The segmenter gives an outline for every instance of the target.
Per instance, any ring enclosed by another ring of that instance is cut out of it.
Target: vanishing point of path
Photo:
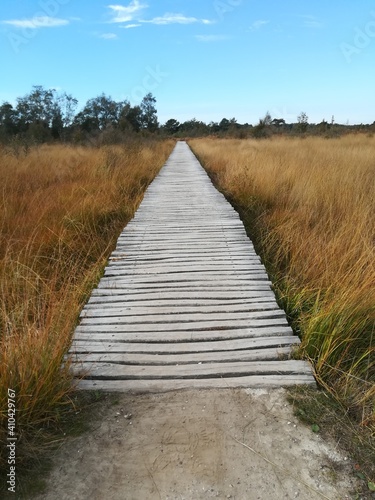
[[[213,185],[202,167],[185,142],[178,142],[167,162],[146,192],[144,199],[134,217],[121,234],[102,279],[83,310],[72,348],[78,371],[88,372],[80,387],[124,391],[156,391],[186,388],[265,387],[315,383],[308,362],[290,359],[292,348],[299,340],[288,325],[285,314],[277,304],[266,271],[247,236],[238,214]]]
[[[315,384],[310,366],[306,362],[290,359],[292,348],[298,342],[276,302],[266,273],[247,236],[238,215],[211,183],[202,167],[184,142],[179,142],[165,165],[149,188],[134,218],[122,233],[102,279],[84,309],[71,349],[77,372],[85,372],[86,378],[80,382],[80,388],[113,391],[93,412],[90,431],[76,438],[70,438],[55,454],[47,490],[38,500],[194,500],[214,498],[240,500],[345,500],[352,488],[349,463],[330,445],[296,420],[282,386],[296,384]]]

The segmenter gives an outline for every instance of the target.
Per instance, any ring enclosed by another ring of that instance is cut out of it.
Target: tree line
[[[82,142],[99,138],[103,141],[111,143],[118,142],[128,135],[136,134],[183,137],[191,137],[212,135],[217,136],[247,137],[262,138],[277,134],[320,134],[332,136],[355,130],[375,132],[375,122],[371,125],[357,125],[353,126],[336,124],[333,117],[330,123],[324,120],[317,124],[310,124],[306,112],[301,112],[295,123],[286,123],[283,118],[272,118],[268,112],[255,126],[247,123],[241,124],[234,118],[224,118],[219,122],[211,122],[207,124],[194,118],[181,123],[173,117],[161,125],[158,121],[155,97],[149,92],[138,105],[132,105],[126,100],[117,102],[103,93],[96,97],[88,100],[82,110],[77,113],[78,101],[73,96],[64,92],[60,93],[53,89],[46,89],[41,86],[34,86],[29,94],[18,98],[14,106],[8,102],[3,102],[0,108],[0,141],[4,143],[19,139],[33,143],[56,141]]]
[[[143,130],[153,134],[159,127],[157,118],[156,101],[155,97],[150,93],[145,96],[139,105],[132,106],[127,100],[116,102],[110,97],[103,94],[88,100],[82,110],[77,112],[78,101],[72,95],[65,93],[59,93],[53,89],[45,89],[41,86],[34,86],[29,94],[16,99],[18,103],[14,106],[8,102],[4,102],[0,107],[0,140],[3,142],[15,137],[28,139],[38,142],[45,142],[53,140],[70,141],[78,141],[85,137],[94,136],[110,129],[137,133]]]

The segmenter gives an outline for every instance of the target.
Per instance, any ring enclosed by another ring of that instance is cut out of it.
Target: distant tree
[[[140,105],[142,121],[142,128],[149,130],[151,132],[155,132],[158,128],[158,123],[156,105],[155,107],[156,102],[156,98],[149,92],[143,99]]]
[[[142,111],[140,106],[131,106],[128,102],[123,108],[121,113],[120,122],[120,127],[123,131],[131,129],[130,130],[135,132],[139,132],[143,125]]]
[[[110,97],[102,93],[102,94],[87,101],[84,108],[75,118],[75,124],[87,132],[98,131],[104,130],[107,127],[117,127],[121,113],[122,108],[121,103],[117,103]]]
[[[269,129],[272,124],[272,118],[269,112],[267,111],[266,115],[262,118],[260,118],[258,124],[254,127],[253,132],[253,136],[256,138],[260,138],[267,137],[270,133]]]
[[[265,116],[263,119],[264,125],[266,126],[270,126],[272,123],[272,117],[268,110]]]
[[[226,119],[228,118],[224,118],[220,121],[219,126],[219,130],[220,130],[224,132],[228,131],[228,130],[230,126],[230,120]]]
[[[180,127],[180,131],[186,133],[191,136],[195,136],[204,135],[209,133],[209,128],[204,122],[200,121],[195,118],[192,119],[184,122],[183,122]]]
[[[301,112],[299,116],[297,118],[297,130],[302,133],[304,133],[307,131],[308,125],[308,117],[306,113],[305,112]]]
[[[318,133],[323,134],[328,131],[331,127],[329,123],[324,119],[315,127],[317,127]]]
[[[16,111],[10,103],[4,102],[0,107],[0,136],[3,138],[9,137],[17,133]]]
[[[277,128],[281,128],[279,127],[285,126],[285,121],[284,119],[280,119],[274,118],[271,123],[273,123],[271,124]]]
[[[76,109],[78,104],[78,100],[71,95],[66,93],[64,93],[57,97],[57,102],[60,109],[63,125],[66,128],[70,127],[73,123]]]
[[[171,135],[172,135],[178,132],[180,128],[180,124],[177,120],[172,118],[172,119],[167,120],[163,127],[166,132]]]
[[[52,136],[55,138],[59,138],[66,141],[68,130],[74,122],[75,112],[78,104],[78,100],[74,98],[70,95],[65,92],[61,94],[56,96],[55,100],[55,104],[54,115],[52,121],[51,128]]]
[[[35,135],[40,136],[42,128],[46,130],[50,128],[56,111],[55,98],[55,91],[51,89],[46,90],[41,86],[33,86],[31,93],[17,99],[17,105],[16,109],[18,124],[18,128],[20,132],[27,132],[32,124],[33,133],[30,135]]]
[[[220,131],[220,126],[218,122],[215,122],[211,121],[208,125],[208,127],[211,133],[215,133],[214,134]]]

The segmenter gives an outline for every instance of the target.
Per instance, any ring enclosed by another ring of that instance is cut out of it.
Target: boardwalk
[[[277,305],[271,284],[237,213],[216,189],[186,143],[179,142],[157,177],[149,187],[135,216],[121,234],[103,277],[82,312],[80,324],[76,329],[71,349],[76,372],[87,375],[80,383],[81,388],[127,391],[161,391],[181,388],[282,386],[294,384],[315,384],[308,362],[289,359],[293,346],[299,342],[288,325],[284,312]]]

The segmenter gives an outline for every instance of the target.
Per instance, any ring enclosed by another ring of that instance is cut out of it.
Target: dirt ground
[[[53,460],[55,465],[48,479],[48,488],[45,494],[38,496],[38,500],[86,500],[159,500],[208,499],[267,500],[294,499],[303,500],[352,498],[350,492],[355,488],[348,459],[338,453],[333,444],[324,442],[320,436],[299,422],[293,415],[293,410],[285,397],[285,390],[226,389],[220,390],[183,391],[149,395],[118,394],[118,404],[110,406],[103,405],[93,424],[93,429],[77,438],[71,438],[57,451]]]

